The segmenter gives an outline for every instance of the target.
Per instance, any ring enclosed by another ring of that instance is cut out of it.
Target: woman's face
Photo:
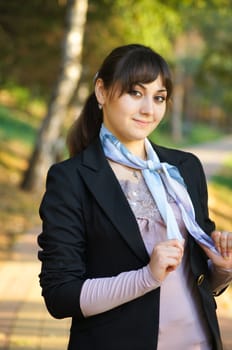
[[[99,79],[96,84],[96,95],[99,103],[101,103],[103,108],[103,120],[106,127],[133,153],[137,153],[139,145],[144,145],[144,140],[158,125],[164,116],[166,109],[166,103],[167,91],[163,84],[161,77],[159,75],[156,80],[147,84],[139,83],[132,87],[132,91],[124,93],[120,96],[120,91],[119,89],[114,92],[113,97],[109,92],[105,90],[102,80]]]

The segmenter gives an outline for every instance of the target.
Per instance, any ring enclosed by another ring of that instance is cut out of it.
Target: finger
[[[163,244],[164,243],[157,245],[154,249],[154,256],[156,256],[156,261],[159,265],[164,267],[165,265],[165,269],[169,266],[173,266],[176,268],[177,265],[179,265],[182,259],[183,255],[183,249],[180,245],[174,246],[169,244],[171,243]]]
[[[154,249],[156,252],[160,257],[173,258],[182,258],[183,254],[183,249],[182,247],[177,245],[177,246],[167,244],[165,245],[159,245],[154,248]]]
[[[232,234],[230,231],[228,239],[228,246],[229,252],[231,255],[232,251]]]
[[[232,234],[231,232],[227,232],[227,256],[229,259],[232,255]]]
[[[212,238],[217,249],[221,254],[221,248],[220,244],[221,232],[219,231],[213,231],[212,235],[211,233],[211,238]]]
[[[223,257],[226,258],[229,256],[229,248],[228,244],[229,236],[228,232],[224,231],[221,234],[220,240],[221,252]]]
[[[171,260],[172,262],[173,263],[168,265],[176,266],[175,267],[175,268],[179,265],[180,265],[181,262],[183,257],[183,249],[182,249],[179,247],[173,247],[168,251],[167,256],[167,258]]]
[[[223,257],[222,254],[219,255],[210,250],[212,249],[207,247],[202,244],[200,244],[201,248],[205,251],[206,254],[215,266],[216,266],[227,269],[231,269],[232,267],[232,255],[231,253],[229,257]],[[230,236],[229,238],[231,238]]]
[[[181,258],[179,257],[169,257],[167,261],[167,266],[166,271],[169,272],[173,271],[177,269],[181,262]]]
[[[184,251],[184,245],[185,241],[184,239],[181,241],[180,241],[176,239],[173,239],[166,241],[170,244],[167,244],[171,247],[175,247],[179,249],[182,255]]]

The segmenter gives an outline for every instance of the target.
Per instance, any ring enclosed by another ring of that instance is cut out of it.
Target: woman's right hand
[[[170,272],[175,270],[180,264],[182,260],[184,249],[184,240],[181,242],[175,239],[164,241],[159,243],[154,247],[149,264],[150,269],[153,276],[157,281],[162,282]]]

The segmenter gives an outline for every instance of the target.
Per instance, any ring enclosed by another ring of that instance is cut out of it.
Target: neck
[[[146,150],[145,147],[145,143],[143,139],[142,141],[138,141],[129,143],[124,143],[124,145],[132,154],[141,159],[146,160],[147,158]]]

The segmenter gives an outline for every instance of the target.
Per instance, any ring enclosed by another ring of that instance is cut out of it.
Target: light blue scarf
[[[182,218],[189,233],[194,237],[196,241],[203,244],[209,248],[215,253],[219,254],[215,247],[212,239],[201,228],[196,221],[194,209],[189,195],[186,189],[183,179],[180,174],[178,169],[174,166],[160,161],[156,153],[150,143],[148,139],[145,139],[145,145],[147,156],[147,160],[145,161],[129,152],[123,144],[102,125],[100,132],[100,137],[105,155],[109,159],[116,162],[133,168],[140,169],[147,185],[155,201],[161,215],[166,225],[168,239],[177,239],[182,240],[183,238],[181,234],[175,217],[172,209],[167,200],[166,190],[177,204],[181,212]]]

